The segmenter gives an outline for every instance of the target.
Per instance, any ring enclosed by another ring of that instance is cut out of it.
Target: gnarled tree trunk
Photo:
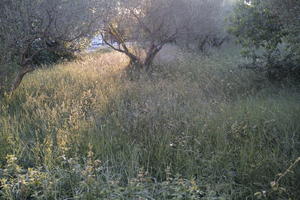
[[[148,71],[151,69],[152,62],[153,64],[154,59],[159,52],[162,48],[164,45],[164,43],[163,43],[159,45],[156,45],[152,44],[152,45],[148,52],[147,53],[144,63],[144,66],[147,72]]]
[[[34,71],[34,68],[32,66],[28,65],[26,66],[22,66],[22,67],[19,71],[12,85],[11,90],[10,92],[12,93],[13,92],[19,87],[25,75],[30,72]]]

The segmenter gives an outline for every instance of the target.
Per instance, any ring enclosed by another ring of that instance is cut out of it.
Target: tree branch
[[[101,34],[102,39],[104,42],[104,43],[114,50],[122,53],[125,53],[125,51],[119,48],[114,47],[114,46],[107,41],[104,36],[102,32]]]

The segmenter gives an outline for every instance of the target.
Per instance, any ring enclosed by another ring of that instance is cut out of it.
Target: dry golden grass
[[[67,176],[68,171],[63,164],[62,157],[75,159],[82,164],[88,161],[87,155],[92,151],[94,158],[104,163],[105,168],[96,176],[113,177],[121,182],[114,191],[118,193],[122,184],[126,185],[127,181],[139,174],[140,169],[145,169],[153,180],[166,181],[166,168],[169,176],[179,174],[188,179],[193,179],[192,184],[204,191],[207,199],[221,197],[228,199],[254,199],[253,193],[268,189],[270,181],[274,180],[278,172],[284,171],[292,161],[299,157],[299,107],[299,93],[297,87],[278,88],[269,84],[266,80],[251,72],[241,70],[236,67],[240,58],[233,52],[216,52],[210,57],[188,54],[176,50],[178,56],[167,63],[156,61],[155,68],[151,74],[142,73],[135,79],[123,75],[128,63],[127,58],[121,54],[113,52],[87,54],[77,61],[64,63],[48,68],[38,70],[26,77],[23,83],[13,96],[3,98],[0,103],[0,166],[7,166],[5,158],[12,153],[24,169],[31,167],[54,170],[61,181],[73,183],[73,176]],[[286,191],[283,195],[270,191],[270,199],[280,197],[296,198],[299,193],[296,189],[299,185],[299,171],[295,170],[295,174],[284,178],[281,184]],[[84,192],[75,183],[70,185],[66,184],[46,194],[59,194],[71,198],[73,194],[64,191]],[[150,191],[145,192],[144,188],[134,188],[145,196],[158,196],[163,199],[169,199]],[[87,191],[93,190],[93,186],[84,181]],[[126,195],[122,193],[120,199],[126,199]],[[166,188],[172,192],[174,185]]]

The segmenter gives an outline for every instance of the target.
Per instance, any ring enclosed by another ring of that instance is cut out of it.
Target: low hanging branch
[[[123,38],[117,29],[113,27],[114,26],[110,24],[108,28],[108,30],[106,30],[106,34],[107,33],[117,41],[118,45],[118,47],[116,47],[111,43],[106,40],[104,35],[105,34],[101,33],[102,40],[103,38],[104,43],[114,50],[125,54],[125,55],[129,57],[130,61],[130,65],[134,65],[133,64],[140,66],[142,65],[142,63],[138,57],[132,53],[130,51],[126,44],[125,40]]]

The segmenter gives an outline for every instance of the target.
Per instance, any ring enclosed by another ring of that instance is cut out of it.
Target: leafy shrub
[[[93,159],[93,152],[89,150],[86,162],[81,164],[78,158],[66,158],[64,155],[60,157],[59,165],[53,169],[47,169],[44,167],[29,168],[25,170],[17,164],[17,158],[13,155],[7,155],[7,163],[3,170],[3,175],[0,174],[0,198],[11,200],[28,199],[111,199],[118,199],[122,200],[131,199],[185,199],[189,200],[204,199],[214,199],[219,200],[226,199],[225,196],[221,196],[207,186],[202,184],[194,179],[188,180],[177,175],[173,177],[168,167],[166,170],[166,180],[162,182],[157,182],[155,178],[148,176],[148,173],[142,168],[138,170],[136,176],[124,179],[120,176],[112,176],[100,160]]]
[[[299,1],[292,1],[288,4],[277,0],[254,0],[249,4],[243,2],[245,1],[240,1],[236,7],[235,13],[231,18],[232,25],[230,29],[230,32],[237,37],[238,41],[244,48],[243,55],[251,60],[251,64],[246,65],[266,74],[270,80],[281,80],[288,77],[292,77],[298,79],[300,76],[300,68],[299,64],[300,58],[299,44],[300,42],[299,33],[300,23],[299,25],[300,9]]]

